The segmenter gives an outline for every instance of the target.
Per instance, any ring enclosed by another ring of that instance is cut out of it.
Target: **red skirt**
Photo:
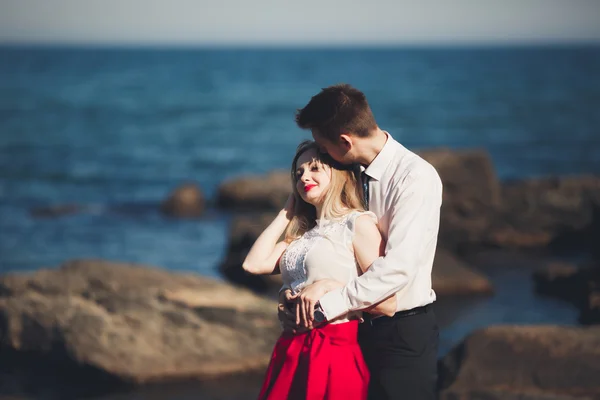
[[[357,341],[358,321],[351,321],[346,323],[328,324],[300,334],[283,333],[276,343],[258,400],[366,400],[368,391],[369,373]]]

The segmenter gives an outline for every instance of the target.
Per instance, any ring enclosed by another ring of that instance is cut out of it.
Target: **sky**
[[[600,44],[600,0],[301,0],[213,0],[0,0],[0,44],[39,43],[88,44],[132,44],[165,45],[244,44],[421,44],[542,43],[589,42]]]

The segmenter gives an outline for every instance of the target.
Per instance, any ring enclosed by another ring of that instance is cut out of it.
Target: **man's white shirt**
[[[352,280],[344,287],[325,294],[319,301],[327,319],[331,320],[346,312],[364,309],[396,293],[397,311],[407,310],[432,303],[436,298],[431,281],[432,266],[437,244],[442,196],[442,182],[434,167],[416,154],[407,149],[395,140],[386,132],[388,138],[382,150],[364,171],[370,177],[369,188],[369,209],[377,216],[379,229],[386,243],[385,256],[378,258],[364,274]]]

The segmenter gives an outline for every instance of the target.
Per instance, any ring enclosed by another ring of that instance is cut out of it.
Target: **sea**
[[[230,223],[236,214],[214,206],[218,186],[227,179],[288,168],[297,144],[311,135],[295,126],[294,113],[322,88],[337,83],[347,82],[365,92],[380,127],[412,150],[446,147],[454,150],[480,148],[490,153],[497,174],[503,181],[557,175],[600,174],[600,46],[585,46],[325,48],[168,48],[34,47],[0,46],[0,273],[34,271],[40,268],[54,268],[70,258],[97,258],[151,265],[222,279],[218,267],[225,254]],[[577,324],[577,312],[573,306],[533,294],[530,268],[509,263],[482,269],[497,288],[494,297],[460,303],[442,327],[440,355],[445,354],[472,330],[497,323],[536,324]],[[172,219],[160,214],[158,207],[174,188],[189,181],[200,186],[207,199],[207,211],[201,219]],[[35,217],[33,210],[67,204],[79,204],[84,212],[50,218]]]

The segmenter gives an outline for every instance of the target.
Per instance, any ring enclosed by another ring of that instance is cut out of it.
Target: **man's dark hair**
[[[375,119],[364,94],[359,90],[348,84],[337,84],[323,89],[317,95],[313,96],[309,102],[304,108],[297,110],[296,117],[296,123],[302,129],[311,129],[321,136],[336,142],[340,134],[349,133],[362,137],[367,137],[377,126]]]

